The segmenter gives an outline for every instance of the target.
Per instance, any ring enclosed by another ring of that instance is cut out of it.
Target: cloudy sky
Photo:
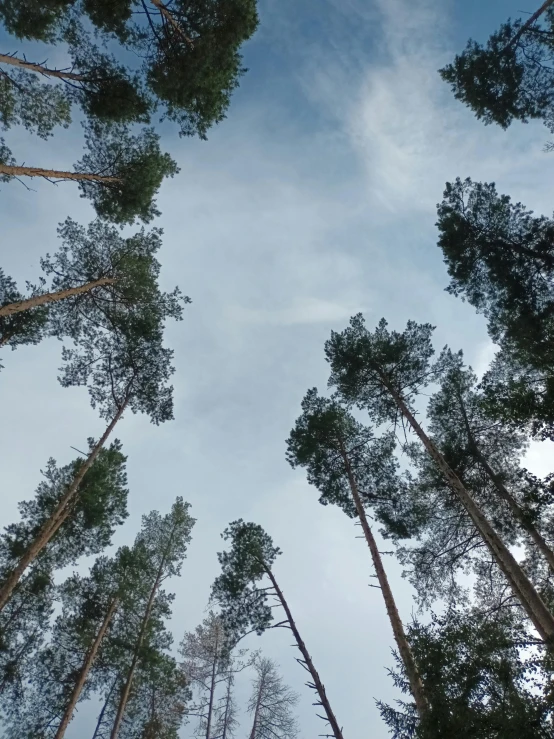
[[[387,737],[373,699],[394,700],[395,694],[386,673],[393,639],[379,591],[368,587],[371,572],[366,548],[353,524],[337,510],[320,507],[301,470],[291,471],[284,458],[285,442],[307,387],[325,388],[327,372],[322,345],[332,329],[342,330],[351,315],[362,310],[370,326],[384,316],[398,329],[409,319],[436,323],[436,344],[462,348],[477,371],[482,371],[492,355],[481,316],[443,291],[448,279],[436,244],[435,209],[446,181],[458,176],[489,181],[536,211],[550,214],[554,172],[551,158],[541,150],[549,132],[539,125],[513,125],[507,132],[480,124],[453,98],[436,73],[471,36],[483,40],[508,15],[535,8],[537,0],[260,0],[261,27],[244,52],[249,71],[233,99],[228,119],[211,132],[208,142],[181,140],[168,128],[163,141],[182,167],[179,176],[164,185],[159,200],[164,235],[162,280],[167,289],[177,283],[192,300],[183,322],[168,328],[168,342],[175,350],[175,421],[158,428],[129,413],[116,432],[129,456],[130,517],[115,538],[116,545],[133,540],[143,514],[154,508],[166,512],[177,494],[190,501],[197,525],[181,578],[170,585],[177,592],[172,625],[176,640],[202,620],[222,543],[218,536],[229,521],[240,517],[263,524],[284,552],[274,568],[348,739]],[[83,389],[62,389],[56,381],[61,345],[54,340],[1,355],[5,368],[0,375],[2,512],[6,524],[17,517],[17,501],[31,496],[49,456],[64,464],[103,428]],[[19,281],[38,277],[40,256],[57,248],[56,225],[68,215],[85,224],[94,216],[72,184],[33,183],[31,193],[16,182],[0,189],[0,244],[2,268]],[[78,126],[45,143],[14,130],[6,137],[18,161],[35,166],[68,168],[80,157],[81,141]],[[288,682],[302,693],[299,712],[302,739],[322,733],[288,634],[282,630],[248,642],[277,659]],[[390,557],[387,562],[401,614],[409,620],[412,609],[411,590]],[[96,707],[82,707],[68,734],[69,739],[90,735]],[[547,452],[536,446],[528,463],[537,472],[549,472]],[[21,51],[22,45],[1,35],[2,51]],[[239,699],[245,700],[248,683],[239,684]]]

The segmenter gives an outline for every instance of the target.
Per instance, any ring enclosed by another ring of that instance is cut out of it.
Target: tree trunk
[[[518,599],[543,640],[549,642],[554,641],[554,618],[528,578],[509,550],[504,544],[456,474],[450,467],[431,439],[427,436],[406,405],[402,398],[390,384],[384,374],[380,372],[382,382],[395,401],[398,408],[423,444],[428,453],[443,473],[448,483],[459,498],[498,565],[505,575]]]
[[[76,73],[59,71],[57,70],[48,68],[42,65],[25,61],[13,56],[4,54],[0,54],[0,64],[6,64],[41,74],[46,76],[53,77],[65,80],[77,81],[81,82],[88,81],[85,77]]]
[[[62,497],[48,520],[44,522],[34,540],[29,545],[16,566],[5,579],[0,588],[0,611],[3,609],[24,572],[49,542],[62,524],[70,514],[70,504],[76,496],[80,485],[86,473],[91,467],[113,429],[121,417],[126,406],[126,401],[120,408],[106,429],[103,435],[85,460],[67,491]]]
[[[227,680],[227,689],[225,709],[223,728],[221,739],[227,739],[228,724],[230,707],[231,703],[231,674]]]
[[[282,592],[271,570],[266,567],[266,571],[276,592],[278,598],[285,612],[289,624],[296,641],[296,643],[303,657],[303,663],[311,676],[314,684],[307,684],[318,692],[320,704],[324,710],[335,739],[343,739],[342,731],[332,710],[323,685],[294,621],[290,610]]]
[[[118,682],[116,678],[111,687],[107,695],[98,718],[94,733],[91,739],[98,739],[99,735],[106,710],[109,702]]]
[[[528,518],[517,501],[508,490],[497,473],[492,469],[479,447],[471,429],[463,403],[463,399],[458,395],[459,401],[464,423],[468,437],[469,445],[479,463],[491,480],[500,496],[508,505],[514,516],[531,538],[545,558],[552,572],[554,572],[554,552],[548,545],[544,538]]]
[[[520,38],[534,23],[550,6],[554,4],[554,0],[545,0],[538,10],[533,13],[512,38],[505,48],[507,50],[518,42]]]
[[[97,287],[114,284],[116,282],[115,278],[103,277],[96,280],[77,287],[74,287],[52,293],[47,293],[25,300],[14,303],[4,305],[0,307],[0,317],[12,315],[16,313],[21,312],[43,305],[61,300],[88,292]]]
[[[41,177],[49,179],[87,181],[93,181],[108,184],[121,182],[121,178],[89,173],[81,173],[53,170],[31,167],[0,164],[0,175],[5,175],[13,177],[23,176],[32,177]]]
[[[250,739],[256,739],[256,733],[258,721],[259,711],[263,692],[264,682],[261,682],[256,703],[254,714],[253,723],[250,735]]]
[[[138,663],[139,653],[143,643],[146,631],[154,604],[155,598],[163,577],[163,571],[175,528],[173,528],[168,541],[168,546],[161,560],[154,583],[149,596],[136,645],[135,646],[131,663],[125,684],[123,688],[116,716],[110,737],[110,739],[117,739],[123,717],[129,697],[136,668]]]
[[[216,636],[215,647],[211,678],[210,691],[207,720],[206,735],[206,739],[210,739],[213,709],[215,690],[215,685],[216,673],[218,658],[218,644],[219,630],[216,630]]]
[[[159,0],[151,0],[152,4],[158,9],[161,14],[185,41],[191,48],[194,48],[194,44],[192,40],[186,35],[180,25],[175,19],[171,11]]]
[[[55,735],[54,739],[62,739],[69,724],[73,716],[73,713],[89,674],[90,670],[94,663],[98,651],[117,608],[118,604],[118,599],[114,598],[111,603],[101,626],[93,643],[87,653],[77,681],[71,694],[70,699],[59,727]]]
[[[352,472],[351,465],[343,444],[340,439],[341,455],[345,464],[349,484],[354,502],[371,555],[377,577],[383,596],[396,643],[406,672],[419,717],[423,718],[429,708],[429,702],[426,695],[423,682],[405,632],[381,558],[377,545],[367,520],[365,509],[362,503],[355,478]]]

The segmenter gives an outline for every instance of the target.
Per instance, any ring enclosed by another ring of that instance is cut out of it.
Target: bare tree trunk
[[[70,513],[70,504],[76,496],[80,485],[86,473],[92,465],[115,426],[121,417],[126,406],[126,401],[120,408],[106,429],[103,435],[85,460],[67,491],[62,497],[48,520],[44,522],[34,540],[29,545],[16,566],[5,579],[0,589],[0,611],[4,608],[18,582],[25,571],[51,539]]]
[[[227,682],[227,688],[223,728],[221,739],[227,739],[228,724],[231,701],[231,695],[232,675],[229,675]]]
[[[253,723],[250,735],[250,739],[256,739],[256,732],[258,721],[259,712],[260,708],[263,691],[265,679],[262,679],[259,690],[254,713]]]
[[[492,527],[479,507],[456,474],[450,467],[431,439],[427,436],[406,405],[402,398],[390,384],[384,374],[380,372],[382,382],[395,401],[397,406],[445,477],[450,486],[459,498],[499,567],[505,575],[513,590],[530,619],[544,641],[554,641],[554,617],[518,563]]]
[[[0,307],[0,316],[7,316],[43,305],[58,301],[88,292],[97,287],[114,284],[116,282],[115,278],[103,277],[96,280],[77,287],[70,288],[51,293],[47,293],[25,300],[14,303],[4,305]]]
[[[469,445],[477,460],[491,480],[500,496],[508,505],[510,509],[522,527],[529,535],[545,558],[552,572],[554,572],[554,552],[548,545],[546,541],[529,519],[517,501],[508,490],[502,481],[501,477],[492,469],[479,447],[471,429],[462,398],[458,396],[459,401],[464,423],[468,437]]]
[[[212,720],[215,689],[216,672],[218,659],[218,651],[219,629],[216,633],[214,656],[212,667],[209,701],[207,718],[206,739],[210,739],[211,728]]]
[[[82,173],[53,170],[32,167],[20,166],[12,166],[4,164],[0,164],[0,175],[5,175],[15,177],[21,176],[34,177],[41,177],[49,179],[87,181],[95,181],[107,184],[120,182],[121,178],[89,173]]]
[[[554,2],[554,0],[545,0],[541,6],[535,11],[512,38],[505,48],[506,50],[515,45],[526,31],[530,29],[535,22]]]
[[[305,667],[312,677],[313,683],[308,683],[308,686],[316,690],[319,697],[319,701],[325,712],[327,720],[336,739],[343,739],[342,731],[333,712],[326,694],[325,688],[317,672],[310,656],[297,628],[288,605],[280,588],[271,570],[266,567],[266,571],[276,592],[278,598],[285,612],[290,627],[303,658],[300,662]]]
[[[134,649],[133,656],[125,684],[123,688],[116,716],[110,737],[110,739],[117,739],[123,717],[125,712],[131,689],[135,671],[138,663],[139,653],[143,643],[146,631],[154,604],[155,597],[162,581],[164,567],[175,529],[175,526],[171,532],[168,542],[168,546],[161,560],[153,586],[150,593],[145,612],[141,625],[138,638]]]
[[[14,56],[4,54],[0,54],[0,64],[6,64],[41,74],[45,76],[58,78],[63,80],[80,81],[89,81],[84,76],[70,72],[65,72],[49,68],[39,64],[28,62],[26,60],[22,60]]]
[[[103,622],[93,643],[87,653],[77,681],[71,694],[70,699],[59,727],[55,735],[54,739],[62,739],[69,724],[73,716],[73,713],[89,674],[90,670],[94,663],[98,651],[113,617],[118,605],[118,599],[114,598],[110,605]]]
[[[349,459],[344,447],[342,440],[339,440],[341,455],[344,461],[351,491],[354,502],[367,543],[370,550],[373,563],[395,639],[408,679],[419,717],[423,717],[429,709],[429,704],[422,679],[406,635],[381,558],[377,545],[367,520],[365,509],[362,503],[356,481],[352,471]]]
[[[98,739],[101,729],[102,722],[109,702],[118,682],[116,677],[107,695],[98,718],[94,733],[91,739]]]
[[[194,44],[192,40],[186,35],[180,25],[175,19],[171,11],[159,0],[151,0],[152,4],[158,9],[161,14],[185,41],[192,48],[194,48]]]

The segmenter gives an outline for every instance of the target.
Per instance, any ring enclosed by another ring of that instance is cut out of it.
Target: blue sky
[[[371,572],[366,549],[352,523],[337,510],[317,505],[317,493],[284,461],[285,441],[309,386],[324,389],[328,375],[322,347],[331,330],[342,330],[351,315],[362,310],[370,326],[384,316],[398,329],[410,318],[436,323],[436,347],[463,348],[471,364],[481,372],[492,355],[483,320],[473,309],[443,292],[448,279],[436,244],[435,209],[446,181],[458,176],[489,181],[538,212],[550,214],[553,170],[543,146],[549,132],[538,124],[513,126],[507,131],[482,125],[452,97],[436,72],[472,36],[482,41],[504,19],[536,4],[519,0],[261,0],[261,27],[244,52],[249,71],[234,97],[228,119],[211,132],[208,142],[181,139],[164,127],[164,142],[182,167],[179,176],[163,185],[159,200],[164,235],[162,280],[167,289],[177,284],[193,299],[182,322],[168,328],[168,342],[176,351],[175,421],[157,428],[135,415],[125,418],[117,432],[129,457],[130,517],[116,537],[117,544],[133,539],[142,514],[154,508],[167,511],[177,494],[190,501],[197,525],[181,579],[172,583],[176,596],[172,628],[177,642],[202,619],[222,542],[218,536],[229,521],[241,517],[264,525],[284,552],[275,570],[348,738],[388,736],[372,699],[391,700],[396,696],[386,672],[393,638],[378,591],[367,587]],[[56,382],[61,345],[51,341],[1,356],[5,367],[0,376],[2,505],[6,523],[14,519],[18,500],[30,497],[39,480],[39,470],[51,455],[64,464],[102,426],[82,389],[62,389]],[[20,281],[37,277],[40,255],[56,249],[56,225],[68,215],[87,224],[93,212],[70,183],[35,182],[32,193],[16,182],[0,190],[2,267]],[[6,137],[17,159],[36,166],[68,167],[81,156],[78,125],[45,143],[15,129]],[[299,714],[303,739],[322,733],[288,637],[280,631],[249,643],[277,659],[288,682],[302,693]],[[412,610],[411,589],[390,557],[387,562],[401,614],[408,621]],[[86,736],[94,719],[94,707],[82,707],[68,738]],[[538,472],[549,472],[547,447],[535,445],[529,463]],[[2,50],[19,51],[23,45],[0,35]],[[239,698],[249,688],[239,683]]]

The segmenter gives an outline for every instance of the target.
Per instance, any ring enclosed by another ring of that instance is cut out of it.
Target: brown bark
[[[548,545],[544,538],[528,518],[517,501],[508,490],[502,481],[501,477],[492,469],[476,441],[470,426],[465,409],[462,398],[458,396],[463,419],[468,437],[469,445],[479,463],[491,480],[500,496],[508,505],[510,509],[522,527],[529,535],[545,558],[552,572],[554,572],[554,552]]]
[[[66,492],[62,497],[48,520],[44,522],[34,540],[29,545],[16,566],[5,579],[0,589],[0,611],[4,608],[18,582],[25,571],[51,539],[70,514],[70,506],[77,494],[80,485],[86,473],[92,465],[115,426],[121,417],[126,406],[125,402],[120,408],[106,429],[104,433],[83,464]]]
[[[67,80],[83,82],[88,80],[82,75],[70,72],[65,72],[49,68],[39,64],[29,62],[10,55],[0,54],[0,64],[6,64],[38,73],[47,76]]]
[[[175,19],[173,15],[161,1],[162,0],[151,0],[152,4],[159,10],[161,14],[170,24],[176,31],[185,41],[192,48],[194,48],[194,44],[192,40],[186,35],[180,25]]]
[[[95,288],[105,285],[113,284],[116,282],[115,278],[103,277],[77,287],[70,288],[51,293],[47,293],[25,300],[5,305],[0,307],[0,316],[7,316],[43,305],[61,300],[91,291]]]
[[[121,182],[120,178],[89,173],[81,173],[53,170],[22,166],[13,166],[0,164],[0,175],[4,175],[16,177],[20,176],[37,177],[41,177],[49,179],[87,181],[95,181],[108,184]]]
[[[87,653],[77,681],[71,694],[70,699],[59,727],[55,735],[54,739],[62,739],[69,724],[73,716],[74,711],[79,698],[104,637],[118,606],[118,599],[114,598],[111,603],[101,626],[92,645]]]
[[[554,641],[554,617],[518,563],[492,527],[470,494],[456,474],[450,467],[435,445],[423,430],[400,396],[384,375],[380,373],[382,383],[394,399],[399,410],[410,425],[424,446],[427,452],[437,465],[452,489],[456,493],[499,567],[503,572],[524,609],[544,641]]]
[[[138,664],[139,653],[145,638],[146,631],[154,604],[155,597],[162,581],[165,564],[175,529],[171,531],[166,550],[163,555],[149,596],[137,641],[135,646],[131,663],[121,695],[116,716],[110,737],[110,739],[117,739],[123,717],[125,712],[131,689],[135,671]]]
[[[554,0],[545,0],[538,10],[533,13],[512,38],[505,48],[508,49],[517,43],[521,37],[550,6],[554,4]]]
[[[310,656],[297,628],[286,600],[271,570],[266,567],[266,571],[272,583],[274,589],[287,617],[287,620],[303,658],[303,663],[311,676],[314,684],[309,686],[314,688],[318,694],[320,703],[324,710],[335,739],[343,739],[342,731],[333,712],[326,694],[325,688],[321,681]]]
[[[342,440],[338,440],[356,510],[358,514],[365,538],[371,553],[372,560],[385,603],[386,608],[400,656],[404,665],[419,717],[422,718],[429,709],[429,702],[426,695],[423,682],[405,632],[381,558],[376,542],[368,523],[365,510],[360,497],[356,481],[345,449]]]

